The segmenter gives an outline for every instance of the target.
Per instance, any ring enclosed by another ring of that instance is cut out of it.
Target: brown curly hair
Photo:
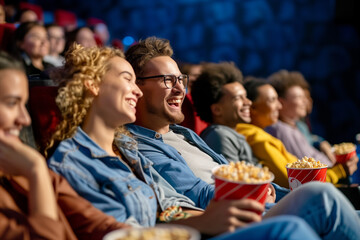
[[[78,126],[81,126],[94,98],[94,96],[89,92],[85,86],[85,81],[92,80],[95,85],[99,86],[104,75],[110,68],[109,60],[114,57],[118,57],[125,58],[124,54],[121,50],[107,47],[99,48],[97,47],[85,48],[78,44],[74,43],[67,52],[65,56],[66,61],[64,67],[58,69],[51,74],[52,78],[60,82],[60,87],[56,98],[56,102],[62,114],[62,120],[57,127],[48,144],[45,150],[45,156],[48,156],[48,151],[61,141],[65,139],[73,136]],[[118,131],[123,131],[120,127]]]

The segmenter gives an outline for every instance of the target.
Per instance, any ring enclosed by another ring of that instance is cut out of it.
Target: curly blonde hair
[[[99,86],[104,75],[110,68],[109,60],[114,57],[118,57],[125,58],[124,54],[121,50],[107,47],[99,48],[97,47],[85,48],[78,44],[74,43],[67,52],[65,56],[66,61],[64,66],[51,74],[53,79],[60,82],[60,87],[56,98],[56,102],[62,114],[62,120],[57,127],[48,144],[45,150],[45,156],[48,156],[48,150],[54,147],[54,144],[58,143],[64,139],[72,137],[76,131],[77,127],[81,126],[94,98],[93,94],[90,93],[85,86],[85,81],[92,80],[96,86]],[[116,131],[122,131],[120,128]]]

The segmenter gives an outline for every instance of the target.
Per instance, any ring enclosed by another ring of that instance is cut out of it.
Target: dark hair
[[[65,37],[66,41],[64,50],[62,54],[65,55],[67,51],[71,48],[74,43],[77,43],[76,40],[78,33],[83,29],[88,29],[92,31],[93,33],[93,31],[90,27],[86,26],[82,26],[84,27],[79,27],[69,32],[67,32],[65,33]]]
[[[21,62],[17,60],[13,57],[7,53],[3,51],[0,51],[0,70],[11,69],[18,70],[24,72],[25,72],[24,66],[23,66],[22,62]]]
[[[160,56],[167,56],[172,57],[173,53],[173,49],[171,48],[169,40],[153,37],[149,37],[144,40],[141,40],[136,44],[130,47],[125,53],[126,59],[132,66],[136,75],[140,77],[143,73],[143,68],[146,63],[153,58]]]
[[[19,47],[19,43],[23,41],[24,41],[25,37],[31,29],[38,26],[43,27],[44,27],[41,23],[34,21],[36,22],[25,22],[19,25],[19,27],[15,30],[14,37],[12,52],[13,55],[19,59],[21,59],[21,54],[22,50]]]
[[[268,80],[270,84],[274,87],[280,97],[285,97],[285,94],[288,89],[294,86],[298,86],[304,89],[310,90],[310,86],[309,85],[302,74],[300,72],[294,71],[281,70],[279,71],[274,73],[268,77]]]
[[[264,85],[270,84],[265,80],[265,79],[253,77],[254,76],[249,76],[245,78],[245,82],[244,85],[243,85],[247,93],[247,98],[253,102],[258,98],[258,88]]]
[[[203,65],[202,73],[199,76],[194,82],[192,88],[191,94],[194,104],[195,109],[202,120],[212,124],[213,119],[212,118],[211,105],[219,101],[223,95],[223,86],[230,83],[237,82],[242,84],[243,80],[243,76],[241,71],[231,62],[223,62],[218,64],[210,63]]]

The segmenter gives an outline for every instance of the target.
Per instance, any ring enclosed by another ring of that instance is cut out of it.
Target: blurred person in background
[[[22,60],[25,66],[26,72],[29,79],[49,79],[48,70],[54,67],[52,64],[45,61],[44,57],[49,54],[49,46],[48,35],[44,26],[37,22],[27,22],[22,24],[15,30],[15,39],[13,49],[13,54],[17,57]]]
[[[189,63],[185,63],[181,65],[180,64],[180,69],[183,74],[187,74],[189,77],[189,81],[187,89],[187,94],[190,99],[191,99],[191,90],[193,82],[194,82],[201,73],[202,69],[202,64],[195,64]]]
[[[65,53],[70,47],[75,42],[83,46],[84,47],[93,47],[97,46],[95,39],[94,32],[88,27],[79,27],[81,28],[76,28],[76,29],[72,31],[67,33],[66,36]]]
[[[65,32],[64,28],[58,25],[54,24],[50,24],[45,26],[47,30],[49,42],[49,54],[45,56],[44,60],[52,64],[57,67],[62,66],[64,63],[64,57],[60,54],[64,52],[65,46]]]
[[[37,15],[33,10],[26,8],[25,8],[18,11],[15,17],[16,23],[20,23],[19,24],[27,22],[35,22],[39,20]]]

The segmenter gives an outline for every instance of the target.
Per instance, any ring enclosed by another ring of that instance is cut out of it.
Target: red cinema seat
[[[0,50],[1,50],[9,52],[11,47],[14,35],[15,29],[16,31],[16,27],[14,24],[8,23],[2,23],[4,24],[0,24]]]
[[[187,94],[182,105],[182,111],[185,116],[185,117],[184,121],[179,125],[189,128],[199,135],[209,124],[201,120],[199,116],[197,116],[195,109],[192,102],[191,98],[192,97]]]
[[[58,87],[54,86],[35,86],[30,88],[29,103],[29,111],[32,121],[32,126],[35,140],[41,152],[45,149],[48,141],[54,132],[61,119],[61,114],[56,104],[55,99],[57,95],[58,91]]]
[[[71,31],[77,28],[77,18],[76,14],[70,11],[64,10],[59,10],[61,9],[57,10],[56,10],[54,14],[55,18],[55,23],[65,28],[67,32],[68,31]]]

